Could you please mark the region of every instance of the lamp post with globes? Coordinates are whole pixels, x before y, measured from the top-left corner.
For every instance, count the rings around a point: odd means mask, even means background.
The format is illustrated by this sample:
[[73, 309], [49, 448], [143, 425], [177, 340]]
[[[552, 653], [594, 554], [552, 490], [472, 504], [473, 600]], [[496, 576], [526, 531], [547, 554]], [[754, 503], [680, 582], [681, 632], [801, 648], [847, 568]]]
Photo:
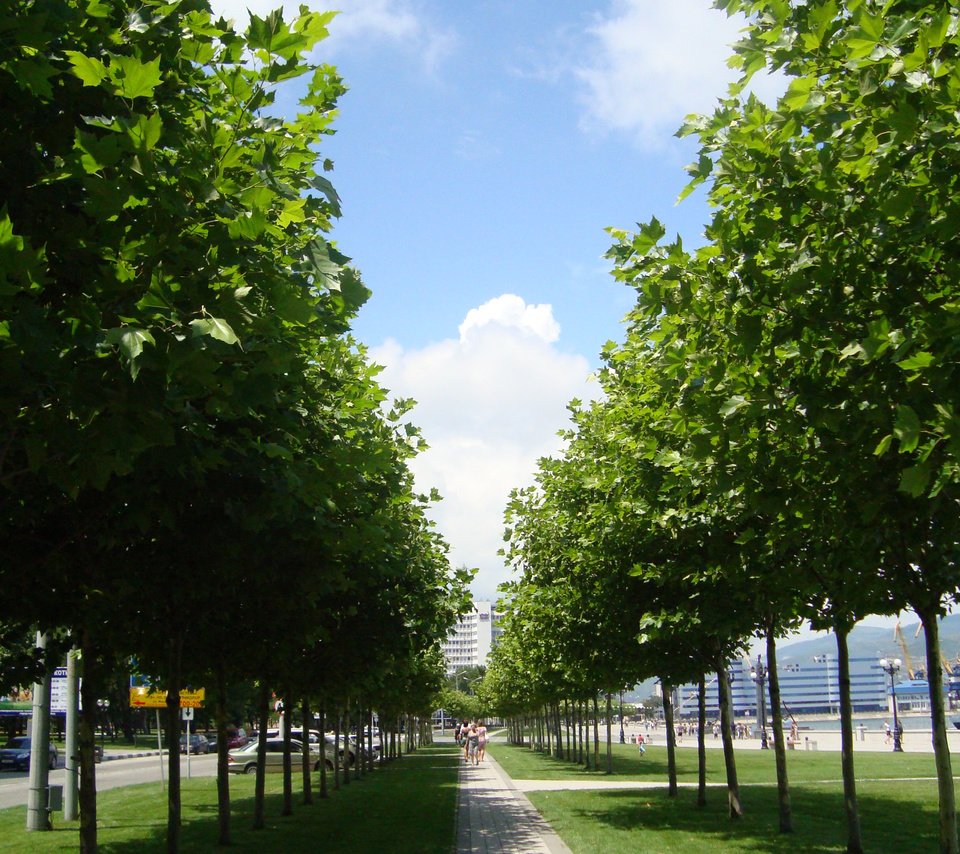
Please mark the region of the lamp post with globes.
[[893, 752], [903, 752], [898, 715], [898, 707], [896, 695], [895, 678], [895, 674], [900, 670], [902, 663], [899, 658], [891, 659], [881, 658], [879, 662], [881, 669], [890, 676], [893, 711], [894, 727], [894, 733]]
[[758, 720], [760, 727], [761, 745], [761, 749], [768, 749], [766, 726], [765, 681], [768, 674], [760, 656], [758, 655], [756, 665], [751, 667], [751, 678], [755, 683], [757, 687], [758, 697]]

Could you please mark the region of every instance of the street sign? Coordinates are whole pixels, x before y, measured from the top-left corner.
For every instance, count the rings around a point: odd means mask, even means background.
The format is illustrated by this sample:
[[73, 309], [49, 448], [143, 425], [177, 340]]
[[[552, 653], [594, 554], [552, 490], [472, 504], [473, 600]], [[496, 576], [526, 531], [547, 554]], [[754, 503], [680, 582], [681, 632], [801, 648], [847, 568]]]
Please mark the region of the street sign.
[[[134, 708], [166, 708], [166, 691], [158, 690], [147, 684], [130, 685], [130, 706]], [[198, 708], [203, 707], [205, 698], [205, 689], [201, 688], [192, 690], [182, 689], [180, 693], [180, 708]]]
[[192, 721], [194, 718], [194, 707], [182, 707], [181, 712], [182, 719], [185, 721]]
[[61, 713], [66, 714], [68, 705], [67, 672], [66, 666], [55, 668], [51, 680], [51, 702], [50, 711], [54, 714]]

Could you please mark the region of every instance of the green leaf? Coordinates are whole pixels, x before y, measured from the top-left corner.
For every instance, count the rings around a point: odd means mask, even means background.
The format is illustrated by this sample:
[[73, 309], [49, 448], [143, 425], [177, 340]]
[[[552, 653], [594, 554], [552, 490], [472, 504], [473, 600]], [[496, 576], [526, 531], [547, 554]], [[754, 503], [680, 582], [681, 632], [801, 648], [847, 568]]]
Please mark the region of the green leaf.
[[311, 180], [310, 185], [322, 193], [326, 198], [330, 206], [332, 216], [339, 218], [342, 215], [340, 199], [332, 183], [323, 176], [317, 175]]
[[371, 296], [372, 291], [364, 285], [356, 272], [351, 268], [347, 267], [342, 269], [336, 286], [342, 296], [347, 312], [352, 315], [362, 307]]
[[733, 395], [725, 401], [720, 410], [721, 415], [727, 419], [740, 409], [749, 404], [746, 398], [741, 395]]
[[260, 236], [266, 229], [269, 223], [263, 210], [256, 209], [245, 212], [235, 219], [231, 220], [227, 223], [229, 237], [242, 238], [253, 240]]
[[909, 468], [902, 473], [898, 489], [914, 497], [921, 497], [925, 492], [930, 480], [931, 474], [931, 466], [929, 461], [925, 461], [917, 465]]
[[230, 325], [224, 320], [220, 318], [206, 318], [191, 321], [192, 337], [197, 338], [197, 337], [208, 336], [224, 342], [228, 344], [238, 344], [239, 340]]
[[160, 61], [159, 57], [152, 61], [144, 63], [135, 57], [129, 56], [113, 56], [109, 70], [110, 77], [116, 86], [120, 95], [129, 99], [140, 97], [152, 97], [156, 88], [161, 83]]
[[89, 57], [77, 51], [68, 50], [63, 52], [71, 62], [73, 73], [83, 82], [84, 86], [98, 86], [110, 75], [103, 62], [97, 58]]
[[792, 80], [786, 92], [781, 99], [784, 106], [791, 110], [801, 110], [806, 107], [810, 99], [812, 90], [816, 82], [815, 78], [811, 77], [799, 77]]
[[663, 238], [666, 232], [665, 228], [655, 216], [647, 223], [640, 226], [640, 232], [634, 236], [632, 243], [632, 247], [639, 255], [645, 255], [656, 246], [659, 241]]
[[136, 150], [143, 152], [153, 149], [159, 141], [162, 130], [162, 121], [159, 114], [155, 112], [149, 116], [138, 115], [136, 124], [127, 128], [127, 132]]
[[885, 454], [889, 449], [894, 438], [892, 434], [888, 434], [883, 437], [874, 450], [874, 455], [881, 456]]
[[128, 327], [120, 327], [108, 330], [106, 338], [107, 342], [118, 347], [125, 360], [127, 361], [131, 377], [136, 380], [140, 367], [138, 358], [142, 352], [145, 342], [155, 346], [155, 341], [153, 336], [148, 330]]
[[921, 351], [911, 355], [911, 356], [898, 362], [897, 365], [904, 370], [909, 371], [919, 371], [929, 367], [935, 362], [934, 355], [926, 351]]
[[915, 450], [919, 441], [921, 430], [921, 422], [915, 411], [910, 406], [902, 405], [897, 408], [893, 434], [899, 440], [901, 452], [909, 452]]
[[317, 313], [315, 301], [298, 292], [287, 290], [274, 299], [274, 307], [277, 314], [282, 320], [300, 324], [308, 324], [317, 318]]
[[12, 74], [19, 87], [47, 99], [52, 97], [53, 91], [50, 81], [58, 72], [43, 56], [28, 59], [16, 60], [8, 64], [6, 70]]

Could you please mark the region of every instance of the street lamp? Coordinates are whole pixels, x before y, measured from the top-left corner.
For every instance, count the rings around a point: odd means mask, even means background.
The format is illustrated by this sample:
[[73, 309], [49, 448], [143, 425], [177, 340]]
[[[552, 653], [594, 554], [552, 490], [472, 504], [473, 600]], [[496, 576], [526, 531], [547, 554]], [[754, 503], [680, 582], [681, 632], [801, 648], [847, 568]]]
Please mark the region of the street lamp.
[[619, 693], [619, 716], [620, 722], [619, 743], [624, 744], [625, 742], [625, 738], [623, 716], [623, 689], [621, 689]]
[[900, 669], [902, 663], [899, 658], [891, 659], [881, 658], [879, 662], [881, 669], [890, 676], [893, 709], [894, 727], [894, 735], [893, 752], [903, 752], [900, 733], [895, 683], [895, 675]]
[[767, 735], [766, 730], [766, 714], [764, 685], [767, 677], [767, 670], [758, 654], [756, 665], [751, 667], [751, 678], [756, 684], [758, 696], [758, 720], [761, 730], [761, 749], [768, 749]]

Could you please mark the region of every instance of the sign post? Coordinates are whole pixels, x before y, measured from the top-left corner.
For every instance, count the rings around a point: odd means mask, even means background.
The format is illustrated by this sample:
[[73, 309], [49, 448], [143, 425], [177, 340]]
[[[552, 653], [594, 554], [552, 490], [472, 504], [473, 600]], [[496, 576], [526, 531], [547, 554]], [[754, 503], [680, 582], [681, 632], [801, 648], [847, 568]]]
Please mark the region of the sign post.
[[[131, 707], [144, 709], [155, 708], [157, 718], [158, 748], [160, 752], [161, 770], [161, 782], [165, 788], [165, 782], [163, 764], [163, 750], [162, 743], [160, 709], [166, 708], [167, 691], [154, 688], [147, 678], [137, 676], [131, 676], [129, 690]], [[190, 741], [189, 737], [190, 729], [189, 721], [193, 719], [193, 709], [202, 708], [205, 700], [205, 688], [197, 689], [183, 689], [180, 693], [180, 707], [183, 712], [190, 711], [189, 719], [184, 714], [184, 719], [188, 721], [188, 737], [187, 742], [188, 748], [188, 778], [190, 774]], [[179, 749], [179, 739], [177, 739], [177, 749]]]
[[187, 766], [187, 778], [191, 779], [191, 723], [194, 718], [194, 707], [183, 707], [181, 710], [182, 719], [187, 723], [186, 732], [186, 744]]

